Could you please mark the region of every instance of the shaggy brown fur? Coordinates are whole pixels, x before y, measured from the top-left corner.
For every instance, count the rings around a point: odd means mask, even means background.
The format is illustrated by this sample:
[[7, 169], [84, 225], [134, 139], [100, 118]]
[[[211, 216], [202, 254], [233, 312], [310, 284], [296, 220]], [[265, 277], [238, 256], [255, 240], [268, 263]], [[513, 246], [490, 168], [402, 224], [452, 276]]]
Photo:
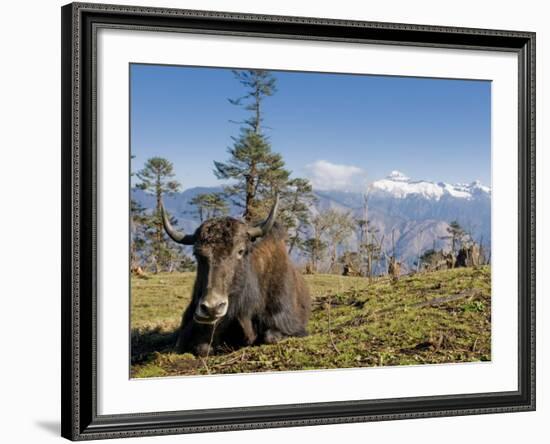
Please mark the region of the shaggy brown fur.
[[[306, 326], [310, 315], [310, 296], [303, 278], [290, 261], [285, 243], [285, 233], [277, 224], [261, 239], [254, 241], [249, 239], [246, 224], [233, 218], [225, 217], [206, 221], [197, 229], [194, 250], [198, 268], [192, 299], [183, 316], [177, 346], [179, 352], [189, 351], [199, 355], [208, 354], [210, 342], [214, 347], [224, 344], [235, 346], [275, 342], [287, 336], [303, 336], [307, 334]], [[196, 322], [197, 307], [204, 302], [206, 295], [213, 291], [227, 296], [227, 313], [213, 325]]]

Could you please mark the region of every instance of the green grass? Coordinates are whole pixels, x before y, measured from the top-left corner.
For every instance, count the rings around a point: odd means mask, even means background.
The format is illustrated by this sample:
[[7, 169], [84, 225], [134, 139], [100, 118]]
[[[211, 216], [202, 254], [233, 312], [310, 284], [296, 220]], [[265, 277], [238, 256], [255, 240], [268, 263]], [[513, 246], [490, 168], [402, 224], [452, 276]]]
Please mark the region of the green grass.
[[313, 298], [312, 314], [308, 327], [310, 335], [304, 338], [289, 338], [277, 344], [246, 347], [236, 350], [226, 350], [202, 359], [189, 354], [176, 354], [171, 351], [182, 313], [189, 301], [195, 273], [180, 273], [151, 275], [148, 279], [132, 278], [132, 365], [131, 372], [133, 377], [151, 377], [173, 375], [188, 375], [321, 369], [482, 361], [490, 360], [491, 280], [490, 266], [477, 268], [466, 268], [425, 273], [404, 277], [394, 284], [387, 278], [377, 278], [371, 283], [364, 278], [323, 275], [305, 276]]

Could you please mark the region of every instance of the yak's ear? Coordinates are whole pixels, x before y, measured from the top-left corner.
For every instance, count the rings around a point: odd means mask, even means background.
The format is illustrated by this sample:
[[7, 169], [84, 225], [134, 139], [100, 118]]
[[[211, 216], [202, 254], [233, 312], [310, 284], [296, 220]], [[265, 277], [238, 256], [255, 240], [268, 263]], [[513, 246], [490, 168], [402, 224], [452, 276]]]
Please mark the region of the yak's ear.
[[259, 237], [266, 235], [270, 231], [273, 226], [275, 222], [279, 204], [279, 194], [276, 194], [274, 203], [266, 220], [257, 226], [251, 227], [247, 230], [249, 237], [253, 240]]

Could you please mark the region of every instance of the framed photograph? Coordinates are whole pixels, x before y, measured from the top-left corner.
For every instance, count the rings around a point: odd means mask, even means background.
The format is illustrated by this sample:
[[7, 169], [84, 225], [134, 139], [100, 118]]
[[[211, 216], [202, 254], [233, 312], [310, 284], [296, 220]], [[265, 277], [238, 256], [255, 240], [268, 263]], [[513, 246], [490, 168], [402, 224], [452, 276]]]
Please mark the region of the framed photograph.
[[62, 7], [62, 436], [79, 440], [535, 410], [535, 34], [526, 32], [74, 3]]

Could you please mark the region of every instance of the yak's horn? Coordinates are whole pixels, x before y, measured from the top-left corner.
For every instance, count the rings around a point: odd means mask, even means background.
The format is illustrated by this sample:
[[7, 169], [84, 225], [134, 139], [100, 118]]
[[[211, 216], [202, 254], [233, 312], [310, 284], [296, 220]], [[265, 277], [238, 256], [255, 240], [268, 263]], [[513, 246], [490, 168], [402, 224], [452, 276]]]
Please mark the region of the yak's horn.
[[169, 217], [161, 202], [161, 211], [164, 228], [166, 232], [175, 242], [186, 245], [193, 245], [195, 242], [195, 235], [186, 235], [175, 230], [172, 226], [169, 220]]
[[279, 196], [280, 195], [276, 194], [274, 203], [266, 220], [257, 226], [251, 227], [247, 231], [249, 235], [252, 239], [266, 235], [270, 231], [273, 226], [276, 219], [279, 203]]

